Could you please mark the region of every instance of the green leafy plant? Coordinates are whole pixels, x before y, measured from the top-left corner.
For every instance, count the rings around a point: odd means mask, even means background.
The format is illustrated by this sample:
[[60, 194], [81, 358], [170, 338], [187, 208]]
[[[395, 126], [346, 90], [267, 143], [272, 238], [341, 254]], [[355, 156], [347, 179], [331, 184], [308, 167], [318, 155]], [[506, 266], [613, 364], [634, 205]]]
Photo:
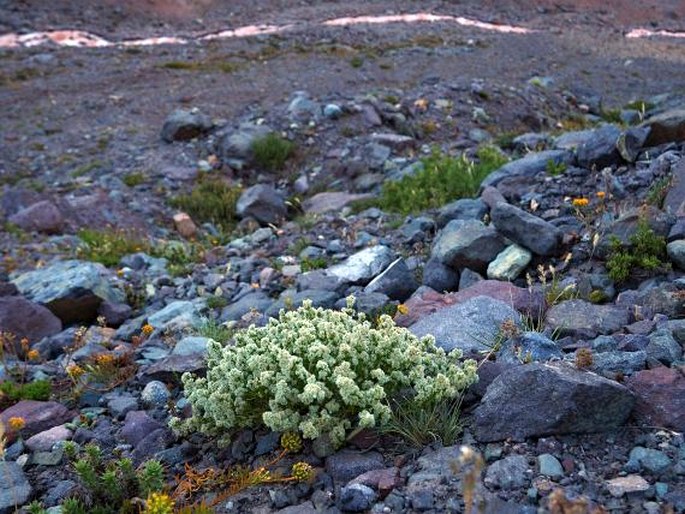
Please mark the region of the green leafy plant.
[[47, 510], [43, 507], [42, 503], [36, 500], [34, 500], [27, 506], [28, 512], [30, 514], [47, 514]]
[[387, 422], [391, 415], [390, 400], [404, 390], [411, 391], [410, 399], [420, 406], [454, 397], [476, 380], [476, 362], [468, 360], [461, 364], [458, 350], [447, 354], [436, 346], [433, 338], [429, 336], [419, 339], [406, 329], [396, 326], [389, 316], [381, 316], [377, 327], [353, 309], [354, 299], [349, 297], [347, 308], [341, 311], [316, 308], [308, 301], [294, 311], [283, 310], [264, 327], [252, 326], [234, 335], [235, 345], [208, 344], [207, 376], [200, 377], [187, 373], [183, 376], [185, 394], [193, 408], [193, 417], [186, 420], [174, 419], [171, 424], [182, 433], [199, 431], [220, 436], [230, 436], [234, 430], [265, 425], [272, 430], [297, 432], [307, 439], [328, 438], [334, 446], [340, 446], [351, 429], [369, 428]]
[[553, 176], [558, 176], [562, 174], [566, 171], [567, 167], [566, 163], [562, 162], [557, 163], [553, 159], [549, 159], [546, 164], [546, 171], [548, 175]]
[[216, 320], [204, 318], [196, 329], [197, 335], [211, 339], [219, 343], [224, 344], [230, 340], [233, 334], [233, 331], [225, 325], [217, 322]]
[[227, 299], [221, 296], [216, 295], [212, 295], [206, 298], [206, 304], [209, 309], [217, 309], [225, 307], [229, 303]]
[[133, 172], [124, 176], [122, 182], [127, 186], [131, 188], [135, 187], [145, 182], [145, 175], [141, 172]]
[[486, 176], [506, 163], [507, 159], [496, 147], [484, 146], [477, 151], [478, 162], [471, 161], [464, 155], [454, 157], [435, 151], [429, 156], [422, 159], [423, 168], [415, 173], [404, 177], [397, 181], [391, 181], [384, 183], [378, 205], [381, 209], [406, 215], [420, 212], [427, 209], [439, 207], [449, 202], [462, 198], [475, 196], [481, 183]]
[[272, 132], [254, 141], [251, 146], [251, 149], [254, 161], [257, 166], [268, 171], [276, 171], [282, 168], [287, 160], [291, 157], [295, 149], [295, 144], [277, 134]]
[[350, 65], [354, 68], [359, 68], [363, 65], [364, 61], [362, 57], [360, 56], [355, 56], [350, 59]]
[[33, 400], [44, 401], [49, 399], [52, 390], [52, 386], [50, 380], [34, 380], [36, 381], [21, 384], [6, 380], [0, 384], [0, 407], [7, 404], [11, 405], [21, 400]]
[[222, 180], [203, 176], [193, 190], [188, 194], [178, 196], [170, 200], [171, 206], [186, 212], [197, 222], [211, 222], [219, 225], [222, 230], [229, 231], [233, 229], [236, 223], [236, 204], [241, 192], [240, 188], [231, 185]]
[[78, 496], [64, 501], [62, 505], [63, 512], [70, 513], [132, 514], [139, 512], [132, 499], [142, 497], [147, 497], [153, 493], [162, 491], [164, 484], [164, 470], [161, 464], [155, 460], [149, 460], [136, 469], [130, 459], [124, 458], [106, 461], [103, 456], [103, 452], [97, 445], [89, 444], [84, 449], [75, 459], [72, 463], [73, 468], [83, 489], [83, 493]]
[[328, 267], [328, 260], [324, 257], [314, 257], [310, 258], [303, 258], [300, 263], [301, 271], [305, 272], [317, 269], [322, 269]]
[[81, 259], [97, 262], [109, 267], [118, 265], [123, 256], [138, 252], [147, 252], [150, 248], [150, 242], [138, 232], [130, 230], [116, 229], [112, 229], [101, 230], [83, 229], [78, 231], [77, 236], [81, 239], [82, 243], [76, 248], [76, 256]]
[[638, 271], [652, 273], [661, 268], [666, 269], [668, 266], [666, 254], [666, 242], [664, 238], [655, 234], [645, 219], [639, 219], [636, 230], [629, 238], [629, 244], [625, 246], [617, 236], [611, 237], [610, 255], [606, 265], [610, 277], [617, 282], [624, 282]]
[[652, 205], [660, 209], [661, 209], [671, 186], [672, 176], [667, 176], [656, 181], [650, 188], [647, 193], [645, 200], [647, 204]]

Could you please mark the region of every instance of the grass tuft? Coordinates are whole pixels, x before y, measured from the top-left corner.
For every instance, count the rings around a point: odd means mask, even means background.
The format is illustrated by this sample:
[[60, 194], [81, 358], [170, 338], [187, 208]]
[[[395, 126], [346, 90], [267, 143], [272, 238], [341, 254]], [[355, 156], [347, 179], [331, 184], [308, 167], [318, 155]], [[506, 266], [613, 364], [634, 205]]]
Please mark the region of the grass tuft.
[[204, 178], [200, 180], [194, 189], [188, 194], [175, 197], [169, 202], [172, 206], [186, 212], [198, 223], [211, 222], [217, 225], [224, 231], [231, 231], [237, 222], [236, 211], [236, 204], [242, 190], [238, 187], [232, 186], [221, 180]]
[[271, 133], [254, 141], [251, 147], [255, 164], [260, 168], [270, 171], [275, 171], [282, 168], [287, 160], [291, 157], [295, 149], [295, 144], [282, 137], [275, 133]]

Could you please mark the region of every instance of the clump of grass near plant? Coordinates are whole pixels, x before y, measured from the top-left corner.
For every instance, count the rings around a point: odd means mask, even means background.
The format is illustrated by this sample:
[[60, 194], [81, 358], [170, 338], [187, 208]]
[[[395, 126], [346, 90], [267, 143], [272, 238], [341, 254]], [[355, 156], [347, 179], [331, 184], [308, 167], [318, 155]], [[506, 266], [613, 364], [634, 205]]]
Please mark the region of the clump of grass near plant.
[[254, 141], [251, 146], [254, 161], [257, 166], [268, 171], [275, 171], [282, 168], [287, 160], [291, 157], [295, 149], [295, 144], [277, 134], [272, 132]]
[[472, 161], [464, 155], [454, 157], [435, 151], [429, 156], [422, 159], [423, 169], [398, 181], [386, 182], [383, 186], [380, 199], [376, 202], [381, 209], [391, 212], [397, 212], [404, 215], [417, 213], [430, 208], [437, 208], [449, 202], [462, 198], [475, 196], [483, 179], [506, 163], [508, 159], [496, 147], [482, 147], [476, 152], [477, 162]]
[[143, 251], [146, 252], [150, 250], [150, 244], [141, 234], [135, 231], [119, 229], [108, 229], [104, 230], [82, 229], [77, 234], [83, 243], [76, 249], [76, 256], [79, 258], [100, 263], [109, 267], [117, 265], [122, 257], [129, 254]]
[[211, 222], [219, 226], [223, 231], [229, 231], [233, 229], [237, 221], [236, 212], [236, 204], [241, 192], [240, 188], [231, 185], [219, 179], [202, 178], [196, 186], [190, 193], [173, 198], [170, 202], [172, 206], [186, 212], [197, 222]]
[[611, 239], [610, 256], [606, 264], [609, 275], [616, 282], [624, 282], [638, 271], [649, 273], [668, 266], [666, 254], [666, 241], [662, 236], [658, 236], [649, 226], [646, 220], [642, 219], [638, 223], [636, 231], [629, 238], [630, 245], [623, 245], [619, 239], [615, 236]]

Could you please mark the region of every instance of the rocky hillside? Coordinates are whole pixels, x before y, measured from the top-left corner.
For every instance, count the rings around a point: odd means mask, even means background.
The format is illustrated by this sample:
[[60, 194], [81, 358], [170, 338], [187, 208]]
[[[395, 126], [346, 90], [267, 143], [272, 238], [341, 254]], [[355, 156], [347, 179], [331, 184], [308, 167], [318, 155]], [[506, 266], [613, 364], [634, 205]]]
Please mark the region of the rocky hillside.
[[[476, 56], [498, 56], [491, 66], [506, 68], [498, 48], [525, 49], [509, 36], [456, 35], [437, 23], [426, 30], [386, 28], [379, 43], [372, 30], [306, 29], [282, 37], [177, 47], [75, 50], [48, 47], [1, 50], [0, 99], [7, 116], [0, 165], [0, 387], [1, 467], [0, 513], [36, 512], [312, 512], [665, 513], [685, 511], [685, 96], [675, 83], [621, 84], [614, 91], [572, 86], [562, 74], [525, 71], [480, 79]], [[349, 298], [368, 321], [360, 345], [347, 364], [375, 366], [392, 376], [397, 356], [383, 334], [397, 334], [396, 349], [432, 336], [425, 362], [394, 378], [405, 386], [381, 398], [389, 411], [344, 410], [344, 443], [336, 444], [335, 433], [313, 433], [304, 421], [294, 432], [269, 429], [288, 424], [265, 415], [219, 424], [230, 408], [238, 412], [276, 394], [267, 408], [296, 404], [303, 419], [312, 414], [314, 377], [348, 339], [332, 330], [330, 310], [348, 312]], [[289, 377], [261, 374], [260, 387], [249, 381], [250, 358], [239, 369], [221, 368], [253, 336], [262, 369], [289, 369], [312, 356], [313, 375], [295, 380], [303, 392], [279, 396]], [[331, 413], [335, 398], [377, 392], [370, 378], [322, 394]], [[446, 390], [463, 380], [446, 399], [437, 386], [420, 409], [410, 401], [433, 378]], [[329, 325], [298, 324], [297, 315], [315, 307]], [[460, 74], [420, 64], [462, 60], [470, 65]], [[261, 68], [280, 65], [291, 71], [270, 83]], [[430, 377], [444, 360], [464, 375]], [[303, 354], [293, 359], [290, 352], [302, 337], [311, 337]], [[605, 66], [621, 71], [625, 49]], [[106, 80], [128, 74], [131, 81], [114, 86]], [[538, 34], [534, 53], [554, 35]], [[261, 337], [276, 325], [284, 328], [279, 337]], [[669, 66], [643, 64], [657, 76]], [[468, 386], [468, 369], [477, 369], [478, 381]], [[389, 344], [379, 355], [363, 345]], [[148, 78], [161, 89], [137, 89]], [[68, 94], [71, 81], [83, 95]], [[178, 430], [184, 419], [193, 430]]]

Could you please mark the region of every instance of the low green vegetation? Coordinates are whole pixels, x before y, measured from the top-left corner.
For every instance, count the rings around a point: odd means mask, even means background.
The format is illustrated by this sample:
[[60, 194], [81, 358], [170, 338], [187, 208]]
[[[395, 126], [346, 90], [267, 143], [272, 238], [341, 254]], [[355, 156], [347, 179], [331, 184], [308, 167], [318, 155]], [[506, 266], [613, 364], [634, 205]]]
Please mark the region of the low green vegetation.
[[662, 208], [667, 195], [671, 186], [672, 176], [667, 176], [656, 181], [650, 188], [647, 193], [645, 200], [647, 204], [652, 205], [660, 209]]
[[410, 401], [402, 401], [394, 402], [391, 416], [388, 422], [380, 428], [381, 432], [398, 438], [415, 448], [422, 448], [437, 441], [446, 446], [454, 444], [463, 429], [460, 416], [461, 397], [457, 397], [419, 406]]
[[654, 233], [646, 220], [642, 219], [638, 223], [636, 230], [629, 238], [629, 245], [624, 245], [615, 235], [611, 239], [610, 255], [606, 263], [609, 276], [615, 281], [621, 283], [627, 280], [638, 272], [647, 273], [653, 273], [658, 270], [667, 268], [666, 243], [665, 238]]
[[258, 167], [268, 171], [276, 171], [282, 168], [288, 159], [293, 155], [295, 148], [295, 144], [277, 134], [272, 132], [254, 141], [251, 146], [252, 155], [255, 163]]
[[322, 439], [337, 447], [341, 446], [351, 431], [385, 425], [391, 420], [392, 400], [402, 395], [415, 411], [456, 397], [477, 379], [475, 361], [460, 362], [461, 353], [456, 350], [448, 354], [437, 347], [431, 335], [420, 339], [404, 328], [397, 327], [389, 316], [381, 316], [376, 325], [353, 309], [354, 299], [349, 297], [347, 307], [341, 311], [313, 307], [309, 300], [296, 310], [284, 310], [264, 327], [252, 326], [234, 334], [234, 345], [209, 342], [206, 376], [198, 377], [188, 373], [183, 375], [185, 394], [192, 406], [193, 417], [185, 420], [173, 419], [172, 426], [181, 433], [203, 432], [226, 439], [238, 430], [263, 426], [277, 432], [295, 432], [307, 439]]
[[420, 212], [430, 208], [437, 208], [457, 199], [475, 196], [483, 179], [507, 162], [507, 158], [498, 148], [486, 146], [479, 149], [476, 154], [477, 161], [472, 161], [464, 155], [454, 157], [435, 151], [429, 156], [422, 159], [422, 169], [397, 181], [386, 182], [383, 186], [380, 198], [375, 202], [381, 209], [406, 215]]
[[303, 258], [300, 263], [300, 267], [302, 272], [312, 271], [318, 269], [323, 269], [328, 267], [328, 260], [324, 257], [313, 257], [311, 258]]
[[562, 162], [557, 163], [553, 159], [549, 159], [546, 164], [546, 171], [548, 175], [553, 176], [558, 176], [562, 174], [566, 171], [567, 167], [566, 163]]
[[46, 380], [37, 380], [25, 383], [17, 383], [10, 380], [5, 380], [0, 385], [0, 409], [5, 408], [22, 400], [31, 400], [44, 401], [49, 399], [52, 389], [51, 381]]
[[76, 256], [81, 259], [97, 262], [109, 267], [116, 266], [123, 256], [138, 252], [150, 252], [150, 242], [138, 232], [130, 230], [116, 229], [97, 230], [89, 229], [80, 229], [76, 235], [83, 241], [76, 249]]
[[146, 498], [163, 490], [165, 484], [163, 465], [158, 461], [150, 459], [136, 469], [131, 459], [123, 458], [112, 460], [105, 460], [103, 452], [97, 445], [89, 444], [80, 452], [76, 443], [68, 442], [65, 446], [65, 453], [70, 460], [81, 486], [77, 495], [65, 500], [61, 506], [63, 514], [132, 514], [141, 512], [134, 498]]
[[222, 345], [227, 344], [233, 335], [233, 331], [229, 327], [214, 320], [205, 318], [201, 322], [195, 329], [195, 333], [199, 336], [211, 339]]
[[220, 229], [226, 232], [232, 231], [237, 221], [236, 212], [236, 203], [242, 191], [239, 187], [232, 186], [221, 179], [201, 177], [197, 185], [190, 193], [178, 196], [170, 200], [171, 206], [186, 212], [198, 223], [211, 222], [218, 225]]
[[132, 188], [140, 185], [145, 182], [145, 175], [141, 172], [133, 172], [128, 174], [123, 177], [123, 181], [125, 185]]

